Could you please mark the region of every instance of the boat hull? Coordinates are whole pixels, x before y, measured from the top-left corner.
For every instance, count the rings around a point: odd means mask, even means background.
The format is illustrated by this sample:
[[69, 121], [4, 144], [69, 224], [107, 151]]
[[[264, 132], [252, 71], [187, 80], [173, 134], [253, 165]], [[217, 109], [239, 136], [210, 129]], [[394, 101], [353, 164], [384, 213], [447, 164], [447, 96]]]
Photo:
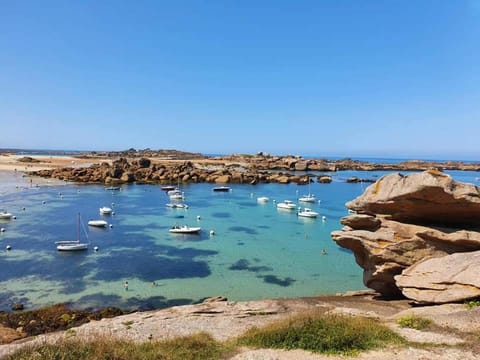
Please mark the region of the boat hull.
[[189, 234], [198, 234], [201, 230], [201, 228], [199, 227], [194, 227], [180, 226], [178, 227], [173, 227], [170, 229], [169, 230], [170, 233]]
[[102, 220], [91, 220], [90, 222], [89, 220], [87, 224], [90, 226], [97, 227], [105, 227], [109, 224], [106, 221]]

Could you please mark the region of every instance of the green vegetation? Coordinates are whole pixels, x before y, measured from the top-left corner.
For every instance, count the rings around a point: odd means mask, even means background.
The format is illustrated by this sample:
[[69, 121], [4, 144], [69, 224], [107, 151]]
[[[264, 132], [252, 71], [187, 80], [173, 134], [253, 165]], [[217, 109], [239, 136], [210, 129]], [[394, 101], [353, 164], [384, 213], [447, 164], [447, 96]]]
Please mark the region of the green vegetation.
[[212, 360], [225, 358], [228, 354], [232, 353], [232, 349], [213, 340], [209, 335], [203, 333], [186, 337], [180, 337], [172, 340], [164, 341], [149, 341], [139, 344], [133, 342], [118, 340], [99, 339], [91, 343], [87, 343], [77, 340], [68, 340], [60, 344], [44, 345], [21, 350], [5, 358], [7, 360], [28, 360], [32, 359], [41, 360], [49, 360], [53, 359], [64, 360], [102, 360], [106, 359], [117, 360], [198, 360]]
[[121, 324], [125, 325], [126, 328], [129, 329], [131, 328], [134, 322], [132, 321], [126, 321]]
[[398, 319], [397, 322], [398, 325], [403, 328], [410, 328], [418, 330], [422, 330], [428, 328], [431, 324], [431, 320], [412, 314], [411, 314]]
[[254, 328], [238, 339], [238, 344], [260, 348], [295, 349], [301, 349], [328, 354], [352, 355], [364, 350], [368, 350], [389, 344], [402, 343], [403, 339], [392, 331], [376, 321], [367, 318], [312, 314], [299, 316], [258, 329]]
[[103, 318], [112, 317], [124, 314], [122, 310], [112, 307], [104, 308], [96, 311], [88, 310], [78, 310], [70, 309], [66, 304], [59, 304], [35, 310], [7, 313], [0, 313], [0, 323], [8, 327], [15, 329], [21, 327], [27, 335], [32, 336], [49, 332], [63, 330], [86, 323], [92, 320], [99, 320]]
[[472, 309], [480, 306], [480, 300], [472, 300], [467, 302], [466, 301], [465, 305], [468, 309]]

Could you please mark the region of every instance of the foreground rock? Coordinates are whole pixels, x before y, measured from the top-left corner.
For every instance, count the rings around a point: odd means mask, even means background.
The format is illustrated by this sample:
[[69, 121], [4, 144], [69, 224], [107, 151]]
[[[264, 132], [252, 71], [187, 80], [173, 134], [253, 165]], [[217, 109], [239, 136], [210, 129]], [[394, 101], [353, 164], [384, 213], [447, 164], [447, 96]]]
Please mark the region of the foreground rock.
[[399, 275], [395, 276], [396, 284], [402, 291], [405, 296], [418, 302], [427, 303], [444, 303], [464, 301], [480, 297], [480, 250], [475, 252], [459, 253], [441, 257], [423, 260], [413, 265], [404, 271]]
[[480, 323], [480, 311], [470, 310], [460, 306], [454, 307], [436, 306], [412, 308], [407, 301], [386, 301], [375, 299], [372, 293], [355, 296], [325, 296], [313, 298], [285, 299], [277, 299], [243, 302], [228, 301], [224, 298], [211, 299], [201, 304], [180, 306], [167, 309], [144, 312], [139, 312], [88, 323], [64, 332], [58, 332], [27, 338], [17, 342], [0, 346], [0, 358], [21, 348], [38, 344], [55, 344], [66, 339], [76, 339], [87, 341], [105, 337], [140, 342], [145, 342], [171, 338], [203, 332], [207, 333], [217, 340], [222, 341], [232, 339], [253, 327], [258, 327], [278, 320], [287, 318], [298, 312], [315, 312], [370, 317], [386, 324], [399, 333], [405, 332], [396, 325], [396, 319], [409, 311], [420, 312], [422, 317], [431, 318], [434, 322], [438, 319], [440, 324], [447, 320], [450, 327], [457, 329], [455, 333], [449, 332], [448, 328], [424, 331], [414, 331], [409, 334], [409, 341], [437, 344], [427, 348], [423, 343], [418, 349], [413, 346], [375, 350], [353, 357], [322, 355], [300, 350], [289, 351], [285, 350], [262, 349], [258, 350], [241, 349], [232, 359], [282, 359], [286, 360], [309, 359], [315, 360], [350, 359], [392, 359], [401, 360], [424, 359], [459, 359], [474, 360], [479, 347], [474, 342], [462, 347], [452, 347], [444, 344], [457, 344], [465, 341], [468, 337], [468, 333], [477, 328]]
[[[364, 284], [387, 297], [402, 297], [402, 290], [408, 287], [396, 284], [395, 276], [399, 275], [414, 264], [427, 258], [437, 258], [456, 253], [472, 252], [480, 250], [480, 198], [478, 188], [473, 185], [456, 182], [447, 175], [434, 171], [405, 176], [394, 174], [385, 176], [366, 189], [365, 193], [356, 199], [346, 204], [348, 208], [359, 213], [344, 218], [340, 221], [346, 226], [342, 230], [332, 232], [333, 239], [341, 246], [353, 251], [356, 261], [364, 270]], [[417, 277], [411, 276], [408, 288], [417, 290], [403, 291], [405, 296], [430, 302], [445, 302], [446, 297], [440, 295], [432, 296], [432, 286], [426, 288], [424, 296], [419, 294], [423, 288], [420, 282], [416, 283]], [[473, 291], [466, 297], [457, 292], [458, 296], [451, 296], [448, 301], [458, 301], [472, 297]], [[441, 290], [448, 293], [453, 288], [465, 286], [454, 282], [449, 286]], [[445, 272], [443, 282], [456, 280]], [[471, 267], [466, 269], [472, 277], [476, 268]], [[455, 273], [460, 273], [462, 264], [458, 263], [459, 268]]]

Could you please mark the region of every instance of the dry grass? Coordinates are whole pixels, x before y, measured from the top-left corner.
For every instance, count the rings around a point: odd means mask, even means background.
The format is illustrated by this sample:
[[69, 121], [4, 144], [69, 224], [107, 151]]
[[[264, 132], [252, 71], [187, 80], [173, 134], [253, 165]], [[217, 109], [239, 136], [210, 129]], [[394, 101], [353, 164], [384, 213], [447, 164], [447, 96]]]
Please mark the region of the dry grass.
[[202, 333], [186, 337], [180, 337], [172, 340], [164, 341], [152, 341], [139, 344], [129, 341], [105, 339], [99, 339], [94, 342], [85, 342], [73, 339], [68, 340], [55, 344], [47, 344], [23, 349], [5, 358], [7, 360], [124, 360], [204, 360], [212, 360], [225, 358], [227, 354], [233, 353], [233, 348], [215, 341], [208, 334]]

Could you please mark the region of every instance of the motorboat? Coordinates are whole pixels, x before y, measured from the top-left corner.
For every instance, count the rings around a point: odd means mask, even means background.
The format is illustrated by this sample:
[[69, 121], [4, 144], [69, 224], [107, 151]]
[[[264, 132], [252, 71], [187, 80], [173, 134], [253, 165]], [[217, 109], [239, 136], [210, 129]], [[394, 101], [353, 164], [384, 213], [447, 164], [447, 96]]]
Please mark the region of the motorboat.
[[162, 185], [161, 190], [166, 191], [171, 191], [176, 189], [176, 187], [172, 185], [165, 185], [167, 186], [163, 186]]
[[308, 195], [304, 195], [304, 196], [299, 198], [299, 201], [303, 202], [307, 202], [314, 203], [316, 200], [315, 195], [309, 193]]
[[310, 209], [305, 207], [303, 210], [301, 208], [297, 209], [299, 210], [297, 214], [299, 215], [297, 216], [311, 218], [315, 218], [319, 215], [318, 212], [316, 212]]
[[213, 191], [218, 192], [227, 192], [231, 191], [231, 188], [227, 186], [217, 186], [219, 187], [215, 187], [214, 186]]
[[170, 208], [181, 208], [188, 209], [188, 205], [183, 203], [167, 203], [166, 206]]
[[280, 209], [292, 210], [296, 209], [296, 204], [289, 200], [284, 200], [283, 202], [277, 203], [277, 208]]
[[120, 190], [120, 187], [118, 186], [108, 186], [110, 187], [106, 187], [105, 190], [116, 191]]
[[13, 216], [14, 215], [10, 213], [5, 211], [0, 211], [0, 219], [4, 219], [7, 220], [12, 219]]
[[[88, 248], [88, 243], [84, 243], [80, 242], [80, 229], [81, 221], [80, 214], [78, 214], [77, 221], [77, 240], [73, 240], [59, 241], [55, 242], [58, 251], [74, 251], [87, 250]], [[85, 230], [84, 228], [85, 235], [88, 237]]]
[[103, 207], [99, 208], [99, 210], [100, 214], [105, 215], [110, 215], [112, 213], [112, 209], [108, 207]]
[[174, 233], [193, 234], [199, 233], [201, 231], [201, 227], [190, 227], [186, 225], [173, 225], [169, 230], [169, 232]]
[[261, 196], [263, 197], [258, 197], [257, 200], [257, 202], [264, 203], [269, 201], [269, 198], [265, 196]]
[[97, 227], [106, 227], [108, 225], [107, 221], [103, 220], [91, 220], [86, 223], [90, 226]]

